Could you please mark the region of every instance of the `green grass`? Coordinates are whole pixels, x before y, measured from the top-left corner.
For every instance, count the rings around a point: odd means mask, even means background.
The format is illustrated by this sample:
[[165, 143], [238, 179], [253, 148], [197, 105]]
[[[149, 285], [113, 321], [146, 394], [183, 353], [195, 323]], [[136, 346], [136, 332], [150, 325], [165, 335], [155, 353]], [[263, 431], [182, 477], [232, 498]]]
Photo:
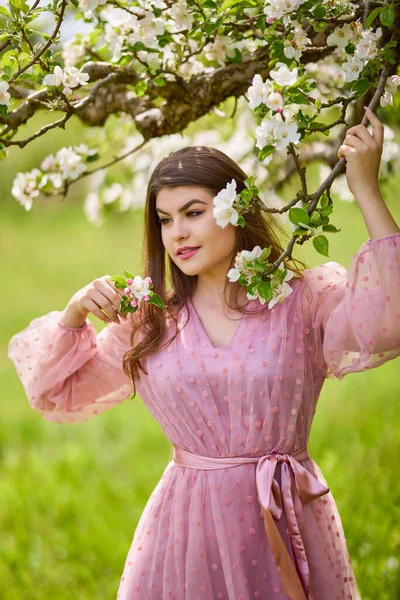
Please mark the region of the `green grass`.
[[[86, 423], [68, 426], [48, 423], [30, 408], [13, 366], [7, 357], [7, 345], [11, 335], [25, 327], [33, 318], [53, 310], [62, 310], [74, 292], [97, 276], [139, 266], [140, 257], [138, 252], [143, 215], [139, 213], [114, 218], [101, 229], [95, 229], [86, 222], [76, 197], [59, 205], [52, 201], [35, 206], [29, 214], [7, 197], [0, 206], [1, 230], [2, 327], [0, 332], [1, 418], [0, 425], [0, 597], [6, 600], [70, 600], [107, 600], [115, 598], [124, 562], [138, 519], [169, 458], [169, 443], [160, 427], [138, 397]], [[400, 487], [398, 472], [400, 446], [399, 423], [399, 360], [369, 372], [347, 376], [342, 382], [328, 380], [323, 388], [310, 439], [310, 451], [325, 476], [338, 504], [363, 600], [392, 600], [400, 597], [400, 571], [394, 562], [400, 551]], [[334, 259], [348, 267], [352, 255], [368, 237], [358, 205], [339, 203], [333, 223], [342, 230], [340, 237], [330, 236], [330, 259], [319, 256], [310, 248], [305, 248], [300, 255], [311, 265]], [[399, 181], [393, 180], [385, 192], [390, 209], [400, 223], [400, 207], [395, 203]]]

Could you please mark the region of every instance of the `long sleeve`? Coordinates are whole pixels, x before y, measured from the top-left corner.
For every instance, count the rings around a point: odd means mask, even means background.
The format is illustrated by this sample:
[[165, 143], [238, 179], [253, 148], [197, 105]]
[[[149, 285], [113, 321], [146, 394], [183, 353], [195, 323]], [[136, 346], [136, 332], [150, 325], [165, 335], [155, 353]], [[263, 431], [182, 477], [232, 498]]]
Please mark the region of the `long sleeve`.
[[125, 353], [131, 346], [130, 341], [131, 323], [129, 318], [119, 325], [114, 323], [108, 324], [98, 335], [93, 324], [88, 318], [82, 328], [72, 328], [60, 323], [61, 311], [53, 311], [43, 316], [35, 319], [23, 330], [12, 337], [9, 343], [8, 356], [13, 361], [26, 393], [30, 405], [47, 420], [61, 423], [68, 422], [82, 422], [118, 404], [131, 395], [132, 386], [122, 367], [122, 360]]
[[341, 379], [348, 373], [357, 372], [375, 368], [400, 355], [400, 232], [364, 243], [353, 257], [348, 271], [337, 262], [327, 262], [304, 272], [305, 283], [303, 301], [306, 329], [311, 337], [309, 345], [312, 359], [313, 367], [325, 377]]

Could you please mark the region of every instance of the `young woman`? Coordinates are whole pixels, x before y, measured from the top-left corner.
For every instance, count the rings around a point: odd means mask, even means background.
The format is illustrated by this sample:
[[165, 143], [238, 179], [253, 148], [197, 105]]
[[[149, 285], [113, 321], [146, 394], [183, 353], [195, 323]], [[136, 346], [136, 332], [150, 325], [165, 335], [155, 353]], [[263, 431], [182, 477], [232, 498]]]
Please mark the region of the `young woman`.
[[[378, 171], [382, 142], [382, 124], [372, 114], [373, 134], [363, 126], [352, 127], [338, 153], [346, 157], [348, 184], [359, 203], [370, 237], [355, 253], [348, 271], [332, 260], [311, 269], [296, 267], [293, 260], [287, 265], [296, 275], [290, 282], [293, 293], [270, 309], [256, 300], [248, 300], [245, 288], [226, 279], [238, 251], [272, 245], [271, 259], [275, 260], [283, 250], [277, 237], [278, 223], [259, 209], [246, 215], [246, 227], [219, 227], [213, 215], [213, 197], [234, 178], [240, 193], [247, 175], [227, 155], [208, 147], [187, 147], [161, 160], [150, 178], [145, 209], [144, 275], [152, 277], [154, 288], [169, 307], [166, 311], [142, 302], [138, 311], [125, 319], [119, 312], [120, 293], [105, 275], [75, 293], [63, 312], [54, 311], [34, 320], [11, 340], [9, 351], [33, 408], [47, 419], [60, 423], [85, 421], [128, 398], [133, 385], [172, 443], [173, 456], [147, 503], [134, 534], [119, 587], [118, 600], [232, 600], [265, 599], [317, 600], [360, 599], [336, 503], [319, 469], [307, 451], [307, 443], [324, 377], [343, 378], [346, 374], [376, 367], [400, 355], [400, 231], [378, 192]], [[97, 335], [88, 313], [112, 322]], [[185, 253], [187, 247], [198, 250]]]

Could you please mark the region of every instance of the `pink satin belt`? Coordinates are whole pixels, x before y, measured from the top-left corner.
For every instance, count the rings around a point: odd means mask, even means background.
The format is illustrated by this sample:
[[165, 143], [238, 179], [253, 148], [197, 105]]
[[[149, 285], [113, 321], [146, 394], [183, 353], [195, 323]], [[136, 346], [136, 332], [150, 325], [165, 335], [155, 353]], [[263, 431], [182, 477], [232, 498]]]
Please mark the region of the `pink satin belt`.
[[[302, 503], [307, 504], [331, 490], [316, 479], [300, 462], [311, 459], [306, 446], [292, 454], [271, 453], [260, 457], [239, 457], [226, 458], [210, 457], [192, 454], [174, 445], [172, 461], [176, 466], [208, 470], [229, 468], [249, 463], [257, 463], [256, 474], [257, 493], [265, 528], [284, 593], [291, 600], [307, 600], [309, 589], [310, 573], [303, 540], [304, 534], [304, 520]], [[294, 558], [294, 563], [274, 521], [281, 519], [282, 511], [284, 511], [288, 526]], [[281, 470], [281, 486], [274, 477], [275, 471], [278, 463], [282, 463]]]

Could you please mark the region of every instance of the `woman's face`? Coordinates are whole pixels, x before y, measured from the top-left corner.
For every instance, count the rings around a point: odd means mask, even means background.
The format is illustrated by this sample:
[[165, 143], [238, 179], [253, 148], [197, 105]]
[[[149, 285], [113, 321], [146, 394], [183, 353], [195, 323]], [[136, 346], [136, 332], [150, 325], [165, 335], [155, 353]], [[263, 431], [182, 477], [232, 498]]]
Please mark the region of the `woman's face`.
[[[207, 189], [197, 186], [179, 186], [172, 188], [162, 188], [157, 195], [156, 202], [156, 210], [161, 222], [161, 230], [162, 240], [166, 250], [175, 264], [187, 275], [198, 275], [207, 273], [211, 275], [221, 275], [226, 278], [235, 244], [236, 238], [235, 226], [230, 224], [223, 228], [217, 225], [213, 212], [213, 199], [215, 194]], [[177, 254], [178, 249], [187, 246], [200, 248], [197, 252], [185, 259], [185, 254]]]

